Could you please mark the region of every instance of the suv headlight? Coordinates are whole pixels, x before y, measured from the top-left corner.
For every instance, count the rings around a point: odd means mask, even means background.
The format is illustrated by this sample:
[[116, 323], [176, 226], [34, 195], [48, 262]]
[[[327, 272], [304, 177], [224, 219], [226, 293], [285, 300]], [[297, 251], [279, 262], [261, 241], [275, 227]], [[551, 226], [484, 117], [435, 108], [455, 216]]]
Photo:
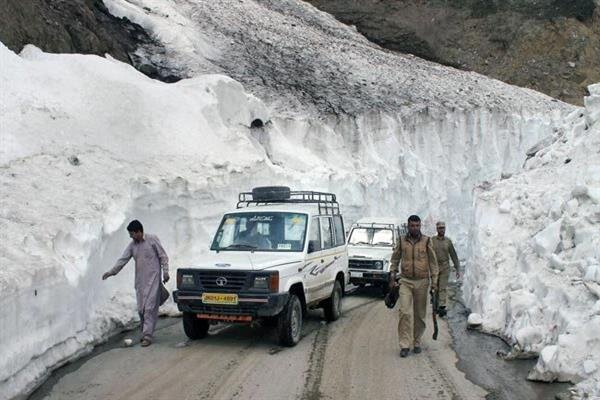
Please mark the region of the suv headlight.
[[383, 269], [383, 262], [381, 261], [375, 261], [374, 266], [377, 269]]
[[265, 290], [269, 289], [269, 276], [256, 276], [255, 275], [254, 280], [252, 287], [254, 289]]
[[279, 273], [272, 273], [268, 275], [259, 275], [255, 276], [252, 284], [251, 289], [259, 290], [268, 291], [275, 293], [279, 290]]
[[181, 274], [180, 285], [182, 287], [191, 287], [195, 286], [194, 274]]

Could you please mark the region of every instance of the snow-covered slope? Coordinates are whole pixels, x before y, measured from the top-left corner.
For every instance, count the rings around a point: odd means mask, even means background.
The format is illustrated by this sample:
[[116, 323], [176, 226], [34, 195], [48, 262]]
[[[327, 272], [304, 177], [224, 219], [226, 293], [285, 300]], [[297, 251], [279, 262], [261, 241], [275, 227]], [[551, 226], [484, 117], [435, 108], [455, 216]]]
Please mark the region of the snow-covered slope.
[[[172, 258], [172, 268], [193, 264], [206, 251], [220, 214], [234, 204], [238, 191], [265, 184], [286, 184], [296, 188], [336, 191], [349, 222], [363, 215], [396, 215], [421, 214], [429, 224], [443, 217], [464, 255], [472, 216], [472, 189], [520, 170], [527, 149], [542, 139], [558, 135], [563, 116], [574, 108], [531, 91], [518, 89], [487, 78], [379, 50], [351, 29], [300, 1], [117, 1], [107, 2], [115, 14], [120, 10], [149, 29], [166, 45], [167, 55], [155, 55], [156, 63], [192, 77], [172, 85], [153, 81], [124, 64], [94, 56], [44, 54], [30, 46], [19, 56], [0, 46], [1, 193], [0, 240], [0, 399], [28, 391], [51, 368], [84, 351], [115, 327], [135, 319], [131, 283], [131, 267], [112, 281], [100, 282], [101, 273], [110, 267], [128, 240], [124, 226], [133, 216], [142, 220], [148, 231], [158, 234]], [[249, 129], [255, 118], [266, 122], [265, 128]], [[201, 75], [207, 72], [228, 73], [245, 85], [221, 75]]]
[[[273, 110], [272, 123], [280, 129], [258, 137], [274, 164], [304, 169], [319, 165], [325, 169], [360, 171], [362, 188], [346, 200], [346, 208], [360, 217], [366, 212], [381, 215], [382, 203], [393, 206], [396, 213], [418, 212], [429, 218], [429, 226], [434, 218], [443, 218], [456, 228], [453, 232], [459, 239], [459, 247], [465, 248], [470, 219], [471, 189], [476, 185], [519, 170], [525, 158], [524, 150], [552, 134], [555, 123], [565, 113], [575, 108], [536, 92], [511, 86], [480, 75], [441, 66], [412, 56], [388, 52], [371, 43], [353, 29], [304, 2], [295, 0], [231, 0], [215, 1], [106, 0], [107, 7], [114, 15], [126, 17], [143, 26], [164, 45], [166, 52], [152, 57], [152, 62], [181, 76], [194, 76], [205, 73], [224, 73], [242, 83], [247, 90], [261, 98]], [[432, 172], [434, 166], [442, 166], [443, 171]]]
[[505, 336], [516, 345], [516, 351], [542, 354], [530, 375], [531, 379], [550, 381], [558, 380], [576, 383], [586, 380], [577, 386], [583, 392], [600, 394], [600, 83], [589, 87], [591, 95], [585, 99], [586, 108], [584, 112], [577, 111], [567, 118], [566, 126], [556, 134], [554, 143], [542, 149], [526, 163], [524, 172], [478, 191], [475, 203], [475, 216], [471, 238], [472, 258], [468, 261], [472, 267], [467, 269], [464, 291], [467, 302], [474, 312], [482, 314], [483, 329]]
[[[105, 0], [108, 10], [115, 15], [125, 17], [141, 25], [165, 45], [166, 53], [154, 55], [150, 61], [181, 76], [193, 76], [206, 73], [223, 73], [242, 83], [246, 89], [257, 95], [282, 115], [298, 115], [332, 113], [338, 115], [357, 115], [372, 111], [378, 113], [390, 111], [394, 114], [413, 115], [417, 112], [429, 112], [471, 109], [477, 107], [506, 112], [549, 111], [550, 98], [533, 91], [514, 87], [478, 74], [461, 71], [425, 61], [413, 56], [389, 52], [370, 42], [354, 29], [343, 24], [305, 2], [296, 0], [176, 0], [167, 2], [160, 0]], [[564, 108], [563, 104], [555, 100], [554, 109]]]

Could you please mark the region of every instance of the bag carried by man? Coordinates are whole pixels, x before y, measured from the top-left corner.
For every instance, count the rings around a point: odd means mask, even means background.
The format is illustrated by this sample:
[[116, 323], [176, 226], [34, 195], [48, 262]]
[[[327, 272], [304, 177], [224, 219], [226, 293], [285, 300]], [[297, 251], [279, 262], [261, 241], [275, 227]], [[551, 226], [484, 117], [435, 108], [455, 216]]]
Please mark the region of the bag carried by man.
[[162, 282], [160, 284], [160, 300], [159, 305], [163, 305], [166, 302], [170, 295], [168, 290], [166, 288]]
[[399, 286], [397, 285], [390, 290], [388, 292], [385, 297], [384, 302], [387, 307], [391, 309], [394, 308], [395, 305], [398, 300], [399, 296]]

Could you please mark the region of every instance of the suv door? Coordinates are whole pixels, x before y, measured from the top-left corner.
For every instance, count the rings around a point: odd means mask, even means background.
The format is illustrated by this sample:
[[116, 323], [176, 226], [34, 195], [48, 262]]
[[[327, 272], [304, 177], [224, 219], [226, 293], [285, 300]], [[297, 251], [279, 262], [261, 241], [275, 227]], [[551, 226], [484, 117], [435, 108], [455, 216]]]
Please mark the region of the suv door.
[[333, 288], [333, 283], [332, 272], [334, 268], [334, 242], [335, 238], [333, 233], [333, 229], [331, 217], [327, 216], [319, 217], [322, 250], [320, 264], [318, 271], [320, 288], [317, 292], [319, 299], [328, 298], [330, 295]]
[[347, 251], [346, 238], [342, 216], [340, 215], [334, 215], [332, 219], [334, 231], [334, 248], [335, 252], [333, 254], [335, 263], [332, 269], [332, 279], [335, 279], [337, 272], [342, 271], [347, 284], [349, 280], [348, 265], [348, 256]]
[[[345, 264], [347, 267], [347, 257], [345, 249], [345, 236], [343, 232], [343, 226], [340, 216], [319, 216], [320, 224], [322, 250], [321, 267], [319, 268], [320, 282], [322, 289], [318, 291], [319, 298], [328, 298], [332, 292], [336, 274]], [[335, 218], [339, 218], [337, 230]]]
[[306, 298], [308, 304], [319, 299], [323, 278], [322, 274], [318, 273], [324, 261], [323, 256], [320, 222], [318, 217], [312, 217], [309, 224], [308, 243], [308, 250], [303, 270], [304, 274], [304, 281], [306, 289]]

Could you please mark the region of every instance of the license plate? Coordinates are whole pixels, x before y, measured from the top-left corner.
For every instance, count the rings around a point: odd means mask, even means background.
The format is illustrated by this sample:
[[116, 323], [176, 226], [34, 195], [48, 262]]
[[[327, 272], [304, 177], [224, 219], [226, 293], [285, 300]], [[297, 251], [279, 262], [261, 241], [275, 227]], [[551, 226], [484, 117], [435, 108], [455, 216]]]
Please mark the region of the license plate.
[[363, 277], [363, 273], [362, 272], [358, 272], [350, 271], [350, 276], [353, 277], [361, 278]]
[[232, 294], [210, 293], [202, 293], [202, 302], [205, 304], [216, 304], [237, 305], [238, 303], [238, 294]]

